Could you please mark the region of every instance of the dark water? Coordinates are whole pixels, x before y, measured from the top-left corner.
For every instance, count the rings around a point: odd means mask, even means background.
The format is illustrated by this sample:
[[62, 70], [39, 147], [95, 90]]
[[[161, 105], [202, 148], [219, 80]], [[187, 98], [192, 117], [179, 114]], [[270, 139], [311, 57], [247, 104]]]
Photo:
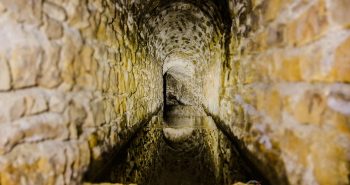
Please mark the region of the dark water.
[[196, 108], [192, 107], [178, 106], [180, 107], [174, 107], [167, 112], [164, 117], [156, 117], [129, 143], [127, 147], [116, 156], [110, 172], [106, 172], [106, 180], [117, 183], [133, 183], [149, 185], [213, 185], [233, 184], [234, 182], [241, 181], [245, 182], [254, 178], [252, 173], [248, 173], [248, 168], [241, 160], [238, 153], [227, 138], [217, 129], [212, 119]]

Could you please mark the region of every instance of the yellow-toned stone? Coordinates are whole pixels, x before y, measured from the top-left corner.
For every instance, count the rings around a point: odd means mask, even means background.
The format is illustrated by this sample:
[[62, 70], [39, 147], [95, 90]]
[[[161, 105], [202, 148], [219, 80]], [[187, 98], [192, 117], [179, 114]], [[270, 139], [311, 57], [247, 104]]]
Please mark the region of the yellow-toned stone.
[[318, 182], [323, 185], [334, 184], [348, 184], [349, 182], [348, 176], [350, 172], [348, 164], [348, 160], [346, 152], [343, 147], [336, 143], [332, 140], [336, 137], [337, 133], [331, 133], [329, 130], [327, 134], [322, 134], [318, 135], [319, 140], [312, 145], [312, 150], [310, 153], [313, 166], [314, 164], [313, 172]]
[[264, 15], [263, 15], [266, 22], [272, 21], [273, 20], [278, 16], [281, 9], [283, 5], [287, 2], [290, 2], [287, 0], [266, 0], [263, 2], [267, 4], [266, 5], [264, 9]]
[[58, 68], [58, 61], [60, 57], [61, 48], [56, 44], [52, 44], [52, 45], [45, 47], [44, 57], [43, 62], [41, 65], [41, 70], [39, 75], [38, 82], [39, 86], [47, 88], [52, 88], [56, 87], [60, 84], [62, 80], [60, 75], [61, 75], [60, 71]]
[[48, 104], [43, 95], [40, 95], [36, 96], [29, 96], [25, 97], [26, 112], [26, 116], [27, 115], [37, 114], [48, 110]]
[[6, 63], [5, 59], [0, 58], [0, 91], [3, 90], [9, 90], [11, 87], [11, 76], [9, 68], [7, 62]]
[[298, 55], [300, 62], [300, 66], [302, 74], [303, 80], [308, 81], [332, 81], [332, 77], [331, 79], [328, 71], [323, 70], [324, 66], [323, 61], [324, 54], [322, 51], [318, 50], [308, 50], [301, 53]]
[[2, 13], [6, 11], [6, 9], [3, 3], [0, 3], [0, 13]]
[[257, 91], [257, 107], [258, 111], [261, 111], [266, 112], [269, 117], [275, 121], [278, 122], [280, 121], [281, 117], [282, 101], [279, 92], [275, 90], [268, 90], [264, 92]]
[[[230, 48], [218, 43], [226, 39], [218, 29], [218, 35], [208, 33], [209, 29], [200, 28], [204, 34], [200, 38], [210, 42], [199, 41], [189, 47], [182, 43], [183, 51], [176, 54], [183, 59], [196, 60], [196, 78], [201, 79], [199, 84], [205, 88], [203, 93], [199, 91], [194, 93], [204, 97], [197, 102], [210, 106], [210, 110], [218, 110], [224, 121], [234, 132], [248, 139], [239, 141], [252, 155], [256, 161], [263, 161], [265, 171], [276, 171], [287, 179], [299, 179], [290, 184], [308, 184], [310, 179], [315, 179], [315, 184], [347, 184], [346, 154], [349, 131], [349, 118], [345, 115], [330, 111], [326, 106], [326, 93], [314, 91], [303, 94], [287, 94], [297, 86], [290, 85], [296, 82], [301, 82], [300, 89], [316, 85], [309, 83], [316, 81], [325, 86], [324, 82], [349, 82], [349, 41], [340, 45], [335, 54], [333, 63], [324, 55], [323, 43], [312, 42], [322, 37], [328, 31], [328, 27], [336, 25], [332, 30], [340, 30], [349, 25], [347, 9], [349, 3], [345, 0], [336, 1], [324, 0], [307, 1], [275, 0], [253, 0], [254, 11], [245, 5], [249, 1], [239, 0], [230, 3], [230, 14], [234, 15], [232, 27], [226, 30], [232, 30]], [[9, 102], [3, 101], [3, 107], [16, 104], [9, 114], [13, 119], [31, 119], [33, 115], [48, 111], [62, 116], [64, 121], [58, 128], [69, 129], [66, 122], [74, 129], [70, 135], [64, 138], [63, 146], [67, 146], [62, 153], [56, 153], [57, 142], [37, 148], [44, 149], [51, 145], [52, 158], [45, 159], [35, 158], [32, 166], [21, 165], [9, 167], [7, 174], [0, 172], [0, 184], [18, 184], [23, 179], [36, 179], [32, 177], [49, 177], [38, 184], [50, 184], [64, 178], [66, 184], [78, 184], [90, 162], [90, 154], [103, 165], [102, 154], [118, 151], [118, 147], [123, 141], [116, 139], [121, 128], [127, 137], [131, 135], [125, 125], [136, 125], [161, 104], [162, 92], [161, 55], [165, 55], [170, 50], [161, 48], [176, 43], [167, 41], [168, 32], [155, 33], [154, 37], [161, 35], [165, 41], [151, 40], [153, 35], [145, 35], [148, 40], [138, 40], [144, 32], [141, 18], [134, 22], [140, 7], [146, 8], [139, 12], [147, 12], [148, 1], [137, 2], [111, 1], [98, 2], [92, 1], [87, 4], [83, 1], [55, 1], [54, 5], [46, 2], [30, 0], [3, 0], [0, 4], [1, 20], [5, 22], [0, 32], [8, 23], [17, 24], [25, 32], [34, 33], [40, 48], [44, 48], [44, 56], [39, 52], [30, 53], [34, 44], [25, 39], [10, 38], [11, 43], [1, 43], [0, 53], [7, 53], [8, 68], [13, 74], [6, 74], [6, 65], [0, 65], [0, 90], [4, 90], [0, 95], [15, 93], [6, 91], [12, 87], [20, 93], [26, 94], [34, 89], [45, 89], [45, 95], [39, 102], [35, 99], [19, 100], [7, 98]], [[61, 133], [40, 140], [34, 140], [49, 131], [59, 133], [57, 127], [45, 127], [45, 124], [54, 125], [44, 116], [44, 126], [25, 124], [26, 129], [36, 131], [24, 132], [25, 137], [30, 136], [33, 140], [19, 140], [16, 149], [31, 142], [30, 149], [43, 143], [62, 139]], [[8, 159], [15, 165], [19, 161], [25, 162], [38, 151], [23, 150], [17, 154], [24, 159]], [[272, 148], [257, 142], [248, 131], [252, 126], [261, 126], [256, 137], [267, 142], [271, 140]], [[61, 104], [58, 109], [47, 106], [46, 98], [50, 99], [56, 93], [61, 93], [63, 98], [57, 100]], [[62, 88], [56, 89], [60, 82], [59, 75], [72, 87], [62, 92]], [[85, 119], [103, 115], [106, 119], [102, 118], [95, 124], [88, 124]], [[198, 33], [189, 29], [187, 33], [177, 32], [176, 36], [189, 37]], [[100, 89], [90, 88], [90, 84], [94, 84], [95, 78], [99, 78]], [[59, 45], [55, 52], [47, 50], [49, 43]], [[281, 23], [275, 21], [286, 21], [286, 27], [273, 27]], [[326, 74], [328, 65], [334, 68], [330, 76]], [[274, 87], [277, 82], [286, 88], [277, 90]], [[192, 49], [204, 43], [209, 48]], [[29, 46], [18, 52], [16, 47], [22, 45]], [[73, 145], [78, 139], [86, 144]], [[198, 81], [191, 81], [185, 84], [192, 86]], [[256, 29], [260, 30], [258, 34], [247, 31]], [[304, 51], [317, 45], [319, 49]], [[289, 46], [283, 49], [284, 41], [288, 42]], [[101, 106], [97, 106], [93, 101], [101, 101]], [[159, 1], [153, 0], [151, 4], [156, 6]], [[155, 27], [155, 32], [165, 27]], [[60, 169], [53, 173], [50, 168]], [[140, 149], [146, 148], [150, 145], [142, 145]], [[308, 44], [303, 48], [293, 47]], [[63, 156], [61, 162], [54, 161]], [[292, 2], [294, 7], [285, 6]], [[0, 162], [9, 157], [4, 155]], [[315, 123], [305, 126], [301, 123]], [[254, 54], [253, 57], [240, 56]], [[217, 107], [219, 101], [223, 107]], [[40, 5], [45, 5], [42, 12]], [[328, 17], [332, 22], [329, 26]]]
[[267, 40], [268, 36], [268, 32], [266, 30], [264, 31], [263, 31], [257, 34], [254, 38], [252, 45], [253, 45], [252, 47], [248, 47], [248, 52], [250, 53], [254, 53], [268, 49]]
[[326, 115], [325, 116], [326, 120], [323, 121], [328, 122], [330, 123], [328, 124], [334, 125], [339, 131], [340, 132], [345, 134], [349, 136], [350, 138], [350, 127], [349, 125], [350, 121], [350, 117], [342, 114], [331, 111], [328, 111]]
[[96, 135], [95, 134], [91, 134], [91, 136], [90, 134], [87, 140], [88, 144], [89, 144], [89, 148], [95, 148], [93, 147], [97, 146], [98, 142], [98, 139]]
[[66, 47], [62, 48], [61, 55], [59, 63], [59, 67], [61, 71], [61, 77], [65, 83], [69, 84], [70, 85], [74, 84], [74, 75], [75, 71], [74, 64], [74, 59], [77, 54], [76, 51], [77, 49], [73, 42], [74, 41], [70, 38], [63, 37], [65, 38], [63, 39]]
[[260, 76], [261, 79], [265, 79], [270, 80], [277, 79], [277, 73], [275, 72], [275, 68], [274, 64], [275, 60], [273, 55], [272, 54], [268, 54], [266, 55], [260, 55], [263, 57], [258, 57], [254, 60], [258, 61], [259, 65], [257, 67], [257, 72], [260, 73], [261, 73]]
[[40, 66], [40, 59], [42, 56], [42, 50], [38, 47], [20, 47], [19, 45], [19, 47], [13, 50], [11, 56], [12, 54], [11, 60], [9, 61], [12, 77], [13, 86], [16, 88], [21, 88], [36, 85], [37, 81], [37, 76], [39, 72]]
[[81, 68], [83, 68], [88, 72], [93, 72], [91, 71], [92, 69], [92, 64], [93, 60], [92, 59], [94, 51], [92, 47], [86, 46], [85, 46], [81, 48], [80, 55], [80, 60], [82, 61], [80, 61], [82, 65]]
[[[141, 48], [141, 42], [136, 42], [138, 32], [133, 30], [136, 26], [136, 22], [132, 22], [133, 16], [125, 9], [124, 2], [115, 2], [107, 1], [103, 3], [96, 1], [87, 2], [79, 1], [5, 0], [0, 2], [0, 12], [1, 16], [0, 37], [4, 42], [0, 43], [0, 58], [0, 89], [1, 109], [6, 119], [0, 117], [0, 122], [9, 126], [1, 128], [3, 132], [8, 132], [10, 136], [18, 137], [9, 132], [13, 130], [21, 135], [13, 142], [2, 135], [0, 141], [14, 148], [1, 148], [0, 185], [23, 184], [80, 184], [85, 172], [89, 169], [94, 167], [92, 160], [100, 160], [101, 166], [105, 164], [101, 156], [117, 150], [127, 139], [133, 133], [132, 129], [124, 131], [125, 139], [119, 140], [118, 135], [121, 127], [125, 127], [125, 122], [129, 121], [128, 125], [134, 125], [144, 119], [161, 103], [162, 87], [161, 65], [157, 63], [158, 59], [151, 58], [144, 44]], [[129, 120], [125, 120], [126, 111], [130, 111], [128, 115]], [[96, 80], [99, 88], [93, 88]], [[19, 29], [12, 32], [11, 28]], [[39, 90], [44, 93], [39, 96]], [[119, 120], [125, 121], [120, 124]], [[137, 49], [139, 54], [135, 55]]]
[[[254, 59], [250, 58], [251, 59], [246, 59], [241, 61], [240, 70], [241, 71], [243, 72], [243, 76], [242, 79], [243, 79], [245, 84], [249, 84], [254, 82], [257, 81], [261, 81], [262, 79], [261, 77], [267, 74], [266, 70], [268, 70], [262, 66], [265, 66], [261, 64], [264, 62], [260, 61], [255, 61]], [[235, 82], [233, 79], [234, 79], [234, 74], [232, 71], [228, 71], [227, 76], [224, 77], [227, 82], [225, 83], [228, 84], [232, 84], [233, 87]]]
[[291, 109], [294, 113], [294, 115], [298, 121], [298, 122], [302, 123], [321, 124], [323, 118], [323, 114], [326, 108], [326, 102], [324, 97], [316, 92], [306, 92], [298, 101], [295, 107]]
[[59, 21], [63, 21], [67, 18], [65, 10], [61, 7], [49, 1], [45, 1], [43, 5], [43, 11], [50, 17]]
[[79, 56], [76, 62], [75, 61], [76, 82], [81, 86], [92, 89], [96, 88], [96, 80], [94, 77], [94, 73], [95, 73], [93, 65], [94, 60], [92, 60], [92, 56], [94, 52], [93, 48], [88, 46], [83, 46], [81, 49]]
[[31, 1], [21, 0], [14, 1], [6, 0], [2, 0], [1, 3], [3, 7], [3, 11], [6, 10], [11, 12], [11, 18], [13, 18], [19, 22], [23, 23], [23, 22], [36, 25], [40, 25], [41, 24], [42, 12], [42, 0], [39, 0], [39, 2], [35, 3]]
[[[104, 24], [99, 24], [97, 29], [97, 33], [96, 35], [99, 40], [103, 41], [107, 39], [108, 39], [106, 32], [106, 25]], [[103, 19], [106, 19], [104, 16]]]
[[307, 159], [310, 152], [310, 148], [309, 143], [310, 142], [312, 141], [305, 141], [301, 138], [296, 135], [292, 130], [287, 130], [283, 135], [280, 141], [282, 145], [282, 150], [286, 150], [284, 151], [287, 152], [289, 156], [295, 156], [296, 160], [300, 163], [296, 165], [308, 166], [307, 165], [308, 159]]
[[118, 113], [120, 112], [120, 110], [121, 98], [117, 97], [119, 98], [115, 98], [114, 103], [114, 111]]
[[350, 82], [350, 38], [347, 38], [344, 42], [339, 45], [335, 52], [335, 58], [333, 62], [333, 69], [332, 73], [335, 77], [337, 81], [344, 82]]
[[63, 35], [63, 27], [60, 22], [51, 18], [47, 17], [46, 19], [45, 26], [45, 31], [49, 39], [57, 39], [62, 37]]
[[119, 73], [118, 71], [118, 89], [120, 93], [121, 94], [126, 93], [127, 90], [125, 86], [125, 80], [126, 82], [125, 76], [123, 72], [124, 71], [120, 71]]
[[275, 62], [279, 62], [281, 63], [276, 70], [277, 76], [281, 77], [279, 78], [285, 81], [299, 81], [302, 79], [301, 74], [301, 72], [300, 61], [298, 57], [294, 57], [288, 58], [285, 59], [281, 57], [282, 58], [277, 57], [279, 58], [275, 58]]
[[279, 92], [275, 91], [271, 91], [273, 92], [269, 92], [269, 94], [267, 94], [266, 101], [266, 108], [268, 113], [270, 117], [276, 121], [279, 121], [281, 117], [281, 113], [282, 105], [281, 98]]
[[289, 23], [288, 23], [286, 27], [287, 41], [290, 45], [294, 45], [298, 46], [306, 44], [310, 42], [318, 39], [326, 33], [329, 27], [329, 21], [327, 15], [326, 6], [324, 0], [319, 0], [316, 4], [311, 7], [304, 13], [296, 19]]
[[338, 0], [334, 1], [328, 1], [328, 2], [330, 6], [329, 10], [332, 18], [335, 23], [339, 24], [344, 27], [349, 27], [350, 25], [350, 18], [349, 20], [350, 14], [350, 10], [349, 12], [350, 6], [350, 1], [346, 0]]

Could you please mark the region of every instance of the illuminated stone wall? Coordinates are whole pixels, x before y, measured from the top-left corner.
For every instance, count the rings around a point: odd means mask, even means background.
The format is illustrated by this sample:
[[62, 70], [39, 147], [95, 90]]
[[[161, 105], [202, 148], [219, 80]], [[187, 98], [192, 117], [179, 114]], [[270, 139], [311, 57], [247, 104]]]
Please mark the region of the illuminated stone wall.
[[[163, 75], [167, 73], [176, 78], [191, 96], [184, 98], [190, 104], [201, 105], [214, 120], [223, 133], [231, 138], [240, 151], [272, 184], [315, 184], [328, 185], [349, 184], [350, 158], [350, 17], [350, 4], [348, 0], [229, 0], [225, 1], [195, 0], [178, 1], [146, 0], [84, 0], [1, 0], [0, 5], [0, 184], [81, 184], [84, 174], [88, 177], [95, 173], [146, 123], [161, 109], [163, 102]], [[194, 101], [190, 101], [192, 94]]]
[[111, 1], [47, 0], [2, 0], [0, 4], [0, 148], [0, 184], [79, 184], [88, 168], [93, 171], [104, 163], [104, 154], [118, 150], [149, 115], [156, 113], [162, 103], [162, 69], [158, 63], [150, 58], [144, 48], [138, 45], [136, 24], [132, 17], [128, 17], [129, 4], [120, 2], [116, 4]]
[[245, 4], [238, 1], [231, 1], [230, 8], [233, 19], [231, 38], [229, 42], [229, 54], [227, 65], [223, 65], [222, 82], [220, 100], [220, 109], [217, 118], [231, 135], [236, 137], [245, 153], [265, 174], [275, 184], [350, 184], [350, 121], [349, 102], [350, 88], [349, 84], [350, 64], [349, 50], [350, 46], [350, 2], [343, 0], [336, 1], [330, 0], [291, 1], [285, 0], [267, 0], [265, 1], [254, 1]]

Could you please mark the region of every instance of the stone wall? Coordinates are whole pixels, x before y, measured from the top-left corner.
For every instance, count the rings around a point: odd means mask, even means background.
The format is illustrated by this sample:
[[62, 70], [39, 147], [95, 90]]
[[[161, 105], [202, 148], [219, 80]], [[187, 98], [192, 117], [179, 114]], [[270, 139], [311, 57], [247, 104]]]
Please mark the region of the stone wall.
[[0, 150], [0, 184], [80, 184], [84, 173], [89, 168], [91, 173], [103, 164], [105, 153], [116, 151], [126, 142], [145, 119], [157, 112], [162, 102], [162, 68], [147, 53], [144, 48], [138, 45], [137, 27], [134, 19], [130, 14], [131, 4], [125, 1], [121, 2], [89, 0], [85, 1], [73, 0], [1, 0], [0, 5]]
[[350, 64], [349, 56], [350, 40], [350, 24], [349, 1], [343, 0], [312, 0], [308, 1], [298, 0], [293, 1], [285, 0], [245, 1], [233, 0], [229, 2], [232, 20], [231, 35], [226, 43], [229, 53], [226, 62], [223, 66], [219, 113], [215, 114], [217, 120], [227, 133], [239, 140], [238, 144], [243, 152], [270, 180], [274, 184], [350, 184], [350, 123], [349, 100], [350, 88], [349, 84]]
[[192, 82], [185, 87], [191, 89], [224, 133], [235, 141], [241, 153], [274, 184], [349, 184], [350, 152], [350, 111], [349, 107], [350, 57], [348, 53], [350, 46], [350, 4], [348, 0], [251, 0], [208, 1], [204, 0], [172, 1], [148, 0], [101, 0], [1, 0], [0, 8], [0, 184], [80, 184], [85, 173], [87, 179], [105, 164], [107, 159], [116, 152], [160, 109], [163, 99], [163, 74], [169, 72], [178, 76], [189, 76]]
[[165, 104], [168, 105], [190, 105], [195, 106], [193, 105], [199, 106], [200, 104], [200, 95], [195, 92], [193, 92], [195, 88], [196, 89], [200, 89], [194, 85], [188, 85], [188, 83], [196, 84], [194, 83], [197, 82], [195, 78], [190, 79], [192, 78], [187, 79], [182, 77], [178, 78], [169, 74], [168, 74], [164, 77], [166, 81], [165, 92], [166, 90], [166, 97]]

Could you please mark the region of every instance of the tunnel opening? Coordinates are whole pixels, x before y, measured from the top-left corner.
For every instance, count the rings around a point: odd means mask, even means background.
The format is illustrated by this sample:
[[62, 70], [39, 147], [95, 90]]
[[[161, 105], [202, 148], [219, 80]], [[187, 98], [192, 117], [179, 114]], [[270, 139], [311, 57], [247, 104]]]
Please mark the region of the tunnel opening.
[[193, 90], [196, 82], [192, 75], [193, 75], [193, 71], [185, 67], [189, 66], [177, 66], [176, 64], [170, 67], [166, 66], [164, 67], [169, 67], [165, 73], [163, 78], [164, 88], [164, 119], [166, 120], [174, 110], [178, 107], [191, 107], [189, 106], [195, 107], [199, 103], [198, 97], [195, 96]]
[[166, 69], [163, 75], [163, 110], [145, 122], [143, 126], [130, 138], [126, 144], [112, 155], [108, 156], [111, 160], [96, 173], [89, 176], [89, 182], [100, 183], [104, 182], [121, 183], [136, 183], [142, 185], [204, 185], [209, 184], [213, 185], [232, 184], [236, 182], [257, 182], [268, 185], [268, 181], [244, 158], [234, 142], [224, 133], [218, 128], [214, 120], [205, 111], [201, 106], [201, 98], [193, 95], [194, 86], [201, 84], [195, 79], [194, 73], [190, 72], [189, 68], [182, 65], [172, 65]]
[[181, 66], [174, 65], [168, 68], [163, 77], [163, 82], [164, 108], [159, 114], [154, 116], [130, 139], [128, 143], [113, 156], [105, 169], [101, 170], [98, 178], [96, 178], [91, 182], [134, 183], [145, 185], [204, 185], [209, 184], [213, 185], [232, 184], [236, 182], [250, 182], [258, 184], [261, 183], [265, 185], [269, 184], [263, 176], [242, 157], [232, 140], [227, 137], [216, 125], [214, 119], [206, 113], [200, 105], [200, 98], [193, 96], [193, 91], [189, 90], [195, 81], [188, 69]]
[[222, 81], [220, 75], [227, 56], [228, 41], [231, 25], [226, 1], [174, 1], [167, 3], [161, 3], [149, 12], [145, 12], [145, 17], [137, 19], [138, 25], [141, 30], [139, 37], [142, 45], [146, 46], [150, 57], [161, 65], [162, 79], [163, 110], [155, 115], [137, 131], [119, 151], [114, 155], [112, 160], [96, 182], [131, 183], [150, 185], [173, 185], [177, 184], [188, 185], [199, 185], [210, 184], [215, 185], [230, 184], [252, 180], [268, 185], [268, 182], [254, 166], [247, 162], [237, 146], [227, 134], [222, 132], [212, 117], [206, 112], [208, 107], [211, 112], [217, 112], [219, 108], [220, 88]]
[[152, 184], [206, 184], [235, 185], [254, 180], [249, 183], [299, 185], [319, 184], [334, 185], [350, 184], [350, 51], [350, 0], [282, 0], [69, 0], [0, 0], [0, 108], [0, 185], [27, 184], [91, 185], [97, 182]]

